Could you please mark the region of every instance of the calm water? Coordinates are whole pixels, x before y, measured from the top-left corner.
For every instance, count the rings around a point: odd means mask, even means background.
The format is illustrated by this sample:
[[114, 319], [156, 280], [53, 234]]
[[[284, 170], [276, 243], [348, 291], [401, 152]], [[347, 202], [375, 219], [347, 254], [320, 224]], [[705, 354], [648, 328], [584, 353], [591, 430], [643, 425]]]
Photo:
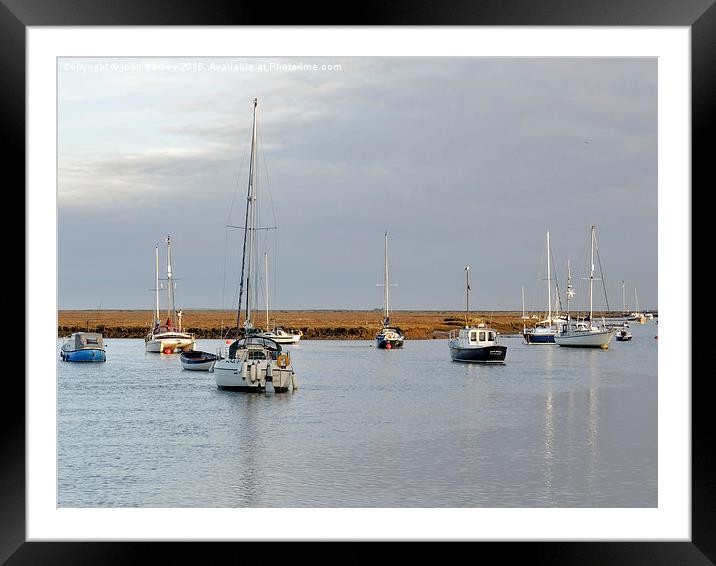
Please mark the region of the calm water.
[[[325, 507], [656, 507], [657, 502], [657, 355], [656, 324], [632, 325], [632, 342], [612, 342], [608, 351], [522, 345], [521, 337], [504, 337], [502, 343], [509, 347], [505, 366], [478, 366], [450, 362], [446, 340], [408, 341], [403, 351], [378, 351], [365, 341], [306, 341], [290, 348], [301, 388], [294, 393], [243, 394], [216, 390], [213, 373], [183, 371], [178, 357], [144, 353], [143, 339], [108, 339], [106, 364], [59, 364], [59, 506], [64, 507]], [[214, 352], [219, 341], [200, 340], [196, 349]]]

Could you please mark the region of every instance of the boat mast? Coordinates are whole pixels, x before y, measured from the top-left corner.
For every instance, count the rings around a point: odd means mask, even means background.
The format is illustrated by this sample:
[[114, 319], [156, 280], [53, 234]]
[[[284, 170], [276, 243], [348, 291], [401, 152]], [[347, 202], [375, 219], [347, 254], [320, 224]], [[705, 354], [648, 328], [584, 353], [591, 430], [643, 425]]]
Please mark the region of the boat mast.
[[246, 281], [247, 288], [246, 305], [246, 316], [244, 324], [245, 328], [249, 329], [253, 327], [252, 320], [252, 308], [251, 293], [253, 289], [251, 285], [254, 265], [253, 260], [255, 244], [255, 230], [254, 230], [256, 215], [256, 192], [255, 183], [256, 173], [255, 168], [256, 150], [257, 128], [257, 99], [254, 99], [254, 109], [252, 129], [252, 136], [249, 173], [249, 184], [247, 202], [247, 219], [248, 223], [245, 229], [249, 240], [249, 248]]
[[623, 317], [626, 316], [625, 294], [625, 283], [626, 282], [622, 281], [622, 293], [623, 303], [623, 307], [622, 314], [623, 312]]
[[525, 309], [524, 290], [524, 285], [522, 285], [521, 293], [522, 295], [522, 319], [525, 319]]
[[638, 299], [637, 291], [636, 286], [634, 290], [635, 300], [635, 311], [638, 315], [640, 313]]
[[568, 275], [567, 288], [566, 296], [567, 294], [567, 314], [568, 320], [570, 317], [570, 301], [574, 296], [574, 292], [572, 284], [572, 278], [570, 262], [568, 259], [567, 264], [567, 271]]
[[172, 314], [174, 310], [173, 283], [172, 277], [171, 258], [171, 251], [170, 236], [168, 235], [166, 239], [167, 247], [167, 263], [168, 299], [167, 311], [168, 315], [168, 320], [171, 321]]
[[469, 285], [469, 271], [470, 267], [466, 265], [465, 269], [466, 277], [466, 302], [465, 325], [467, 329], [469, 326], [469, 297], [470, 286]]
[[160, 325], [160, 318], [159, 295], [159, 259], [158, 246], [155, 246], [155, 325]]
[[593, 224], [591, 227], [591, 251], [590, 274], [590, 289], [589, 293], [590, 305], [589, 315], [590, 325], [592, 324], [593, 306], [593, 291], [594, 269], [594, 247], [595, 227]]
[[389, 324], [389, 287], [388, 262], [388, 241], [387, 230], [384, 235], [384, 326]]
[[547, 273], [548, 295], [548, 323], [551, 327], [552, 322], [551, 307], [551, 282], [550, 259], [550, 248], [549, 229], [546, 233], [547, 253]]
[[268, 273], [268, 257], [267, 252], [264, 253], [265, 273], [265, 284], [266, 306], [266, 330], [269, 331], [269, 296]]

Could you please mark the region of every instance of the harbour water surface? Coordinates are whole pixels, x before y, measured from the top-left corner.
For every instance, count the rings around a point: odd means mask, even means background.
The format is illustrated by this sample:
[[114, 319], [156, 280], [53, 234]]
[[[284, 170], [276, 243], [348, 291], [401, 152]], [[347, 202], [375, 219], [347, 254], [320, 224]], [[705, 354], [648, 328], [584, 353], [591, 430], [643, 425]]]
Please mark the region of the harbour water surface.
[[[368, 341], [305, 341], [289, 348], [299, 381], [299, 390], [287, 393], [243, 394], [217, 390], [212, 373], [182, 371], [178, 355], [145, 354], [142, 339], [108, 339], [106, 364], [58, 363], [58, 506], [65, 507], [657, 507], [657, 327], [653, 322], [631, 326], [632, 342], [612, 342], [608, 350], [567, 349], [557, 346], [526, 346], [520, 337], [502, 337], [508, 348], [506, 363], [500, 367], [451, 363], [446, 340], [407, 341], [403, 350], [378, 351]], [[215, 353], [219, 340], [199, 340], [196, 348]]]

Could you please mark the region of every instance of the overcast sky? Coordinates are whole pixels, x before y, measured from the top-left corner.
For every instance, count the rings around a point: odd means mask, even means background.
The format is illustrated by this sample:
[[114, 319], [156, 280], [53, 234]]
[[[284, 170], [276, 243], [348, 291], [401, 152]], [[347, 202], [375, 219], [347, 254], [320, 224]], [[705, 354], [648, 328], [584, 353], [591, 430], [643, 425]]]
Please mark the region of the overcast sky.
[[[471, 265], [472, 308], [483, 310], [520, 309], [523, 284], [528, 310], [546, 307], [545, 231], [549, 228], [559, 284], [564, 291], [567, 259], [572, 263], [578, 307], [585, 305], [586, 256], [590, 225], [594, 223], [611, 308], [621, 308], [623, 279], [628, 308], [633, 308], [635, 287], [641, 309], [657, 307], [657, 59], [365, 58], [227, 59], [63, 59], [58, 60], [58, 133], [59, 309], [152, 309], [155, 244], [165, 266], [164, 238], [170, 233], [179, 308], [232, 308], [241, 260], [241, 232], [225, 224], [243, 225], [253, 98], [259, 101], [258, 195], [262, 225], [279, 227], [262, 235], [270, 260], [271, 306], [284, 309], [323, 308], [371, 309], [382, 306], [383, 232], [388, 230], [393, 309], [464, 309], [464, 265]], [[286, 64], [320, 65], [318, 70], [276, 68]], [[605, 305], [601, 287], [596, 307]]]

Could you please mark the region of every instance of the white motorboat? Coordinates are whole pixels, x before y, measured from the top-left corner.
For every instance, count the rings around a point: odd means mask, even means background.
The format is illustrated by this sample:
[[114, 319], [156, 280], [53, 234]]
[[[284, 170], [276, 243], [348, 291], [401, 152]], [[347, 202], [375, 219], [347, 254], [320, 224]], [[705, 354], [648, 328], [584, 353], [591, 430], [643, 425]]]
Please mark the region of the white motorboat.
[[[265, 391], [269, 382], [272, 386], [275, 392], [285, 392], [290, 388], [297, 389], [296, 377], [291, 361], [290, 354], [283, 352], [280, 344], [273, 340], [260, 335], [253, 323], [255, 294], [257, 288], [258, 244], [256, 233], [257, 202], [256, 183], [257, 100], [254, 98], [251, 148], [246, 215], [246, 223], [244, 227], [243, 252], [237, 314], [237, 336], [232, 340], [226, 340], [229, 344], [221, 358], [215, 361], [213, 369], [217, 387], [225, 390], [251, 392]], [[246, 295], [245, 312], [243, 327], [240, 322], [244, 290]]]
[[[194, 335], [183, 331], [182, 326], [182, 311], [175, 312], [174, 303], [174, 285], [171, 260], [171, 242], [168, 235], [166, 239], [167, 247], [167, 317], [166, 322], [162, 322], [160, 315], [159, 292], [160, 286], [159, 282], [158, 251], [158, 245], [155, 249], [155, 319], [153, 327], [145, 338], [145, 352], [169, 354], [186, 351], [193, 350], [196, 341]], [[173, 323], [172, 316], [176, 318], [177, 324]]]
[[469, 265], [465, 268], [466, 276], [466, 306], [465, 327], [458, 330], [450, 331], [448, 344], [452, 361], [479, 363], [504, 363], [507, 351], [507, 347], [498, 344], [498, 334], [496, 330], [487, 327], [483, 324], [476, 326], [469, 326]]
[[389, 287], [396, 284], [389, 284], [388, 273], [388, 235], [385, 231], [384, 238], [384, 282], [378, 286], [384, 286], [384, 316], [381, 329], [375, 338], [377, 349], [391, 349], [402, 348], [404, 344], [405, 338], [400, 328], [390, 324], [389, 309]]
[[[593, 324], [593, 295], [595, 239], [595, 228], [592, 224], [591, 231], [591, 254], [589, 284], [589, 318], [573, 320], [568, 314], [566, 321], [560, 324], [559, 329], [555, 336], [555, 341], [559, 346], [568, 347], [601, 348], [607, 349], [614, 334], [613, 330], [606, 327], [604, 323], [600, 326]], [[571, 271], [568, 266], [567, 308], [569, 313], [569, 301], [574, 295], [571, 280]]]

